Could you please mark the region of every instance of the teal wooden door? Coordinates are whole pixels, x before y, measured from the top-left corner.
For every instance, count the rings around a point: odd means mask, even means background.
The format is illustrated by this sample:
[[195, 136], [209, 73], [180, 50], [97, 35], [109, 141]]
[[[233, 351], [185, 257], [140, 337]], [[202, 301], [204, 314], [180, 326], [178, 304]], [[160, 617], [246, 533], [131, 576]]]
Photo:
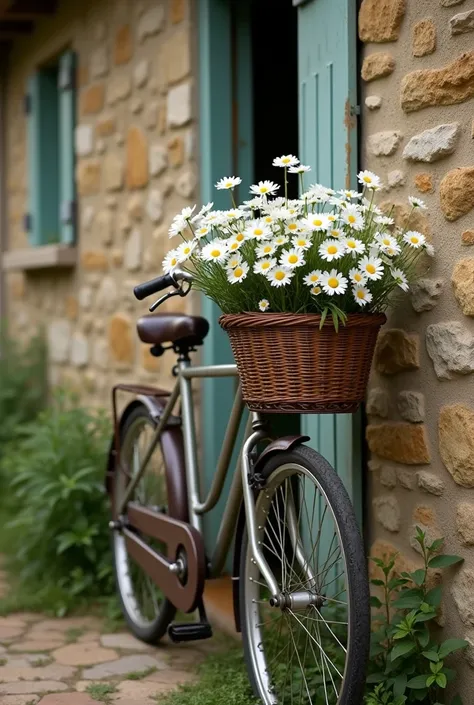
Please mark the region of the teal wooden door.
[[[298, 11], [298, 55], [300, 158], [303, 163], [311, 166], [311, 183], [317, 182], [335, 188], [355, 187], [357, 170], [357, 106], [356, 7], [356, 0], [292, 0]], [[302, 417], [302, 431], [311, 437], [311, 443], [337, 470], [344, 482], [360, 515], [360, 438], [359, 419], [350, 415], [310, 415]]]

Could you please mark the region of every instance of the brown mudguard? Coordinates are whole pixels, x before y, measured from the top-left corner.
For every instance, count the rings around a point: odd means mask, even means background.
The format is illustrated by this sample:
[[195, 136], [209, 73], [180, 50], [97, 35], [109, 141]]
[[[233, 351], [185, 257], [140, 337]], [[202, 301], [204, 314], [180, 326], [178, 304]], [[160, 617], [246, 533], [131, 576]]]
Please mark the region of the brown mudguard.
[[[205, 575], [205, 556], [202, 535], [193, 527], [169, 516], [157, 513], [136, 503], [130, 503], [127, 507], [127, 517], [129, 528], [123, 530], [127, 545], [127, 549], [132, 557], [146, 572], [170, 601], [179, 609], [185, 612], [192, 612], [196, 607], [203, 594]], [[139, 530], [140, 534], [154, 538], [167, 546], [167, 559], [155, 551], [131, 529]], [[186, 568], [186, 575], [181, 579], [169, 570], [169, 566], [181, 556], [185, 558]]]

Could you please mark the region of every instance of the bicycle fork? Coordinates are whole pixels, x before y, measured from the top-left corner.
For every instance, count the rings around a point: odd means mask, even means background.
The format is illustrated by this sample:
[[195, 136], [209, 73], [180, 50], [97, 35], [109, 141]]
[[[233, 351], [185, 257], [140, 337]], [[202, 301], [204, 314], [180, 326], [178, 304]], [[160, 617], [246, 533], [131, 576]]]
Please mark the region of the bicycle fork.
[[[244, 443], [242, 450], [242, 461], [241, 465], [243, 493], [249, 542], [253, 559], [257, 565], [270, 592], [269, 603], [271, 607], [288, 608], [294, 610], [302, 610], [311, 605], [321, 606], [323, 598], [310, 590], [302, 591], [297, 591], [287, 594], [281, 592], [277, 581], [263, 553], [263, 541], [259, 540], [259, 528], [256, 523], [255, 500], [251, 481], [253, 477], [253, 471], [251, 459], [253, 451], [259, 441], [267, 439], [269, 435], [264, 421], [258, 413], [252, 413], [252, 426], [253, 432]], [[293, 498], [287, 498], [286, 514], [288, 518], [288, 533], [296, 560], [305, 577], [305, 585], [316, 587], [316, 578], [307, 559], [304, 554], [304, 550], [299, 537], [298, 520]]]

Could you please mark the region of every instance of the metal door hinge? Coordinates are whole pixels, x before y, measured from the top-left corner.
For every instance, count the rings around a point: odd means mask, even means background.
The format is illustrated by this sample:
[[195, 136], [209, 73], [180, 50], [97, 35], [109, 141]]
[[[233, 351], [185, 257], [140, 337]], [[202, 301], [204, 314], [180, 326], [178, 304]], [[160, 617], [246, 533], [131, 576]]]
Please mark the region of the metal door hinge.
[[76, 217], [77, 209], [75, 201], [64, 201], [61, 205], [61, 223], [64, 225], [74, 225], [76, 221]]
[[31, 232], [32, 228], [32, 217], [30, 213], [26, 213], [24, 216], [23, 222], [24, 226], [24, 230], [27, 232]]
[[350, 110], [351, 117], [352, 116], [360, 116], [361, 112], [361, 106], [359, 105], [351, 105]]
[[27, 93], [24, 97], [24, 112], [26, 115], [30, 115], [32, 111], [32, 98], [31, 94]]

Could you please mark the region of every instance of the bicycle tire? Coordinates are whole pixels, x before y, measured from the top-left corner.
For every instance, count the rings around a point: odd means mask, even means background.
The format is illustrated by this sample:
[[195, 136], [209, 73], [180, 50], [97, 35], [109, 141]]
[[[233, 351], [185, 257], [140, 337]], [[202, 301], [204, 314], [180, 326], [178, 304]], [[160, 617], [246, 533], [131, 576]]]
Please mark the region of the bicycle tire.
[[[131, 570], [128, 563], [125, 542], [119, 531], [114, 533], [112, 538], [115, 578], [120, 605], [126, 622], [133, 633], [140, 640], [150, 644], [155, 644], [166, 634], [168, 626], [176, 615], [176, 609], [170, 601], [165, 598], [160, 602], [159, 614], [147, 624], [139, 618], [139, 614], [133, 607], [133, 597], [126, 592], [127, 584], [131, 582], [130, 573], [128, 579], [123, 570]], [[140, 423], [148, 425], [151, 430], [157, 426], [145, 405], [141, 404], [136, 406], [127, 417], [120, 432], [120, 449], [126, 449], [131, 435]], [[118, 492], [123, 491], [124, 487], [119, 468], [114, 475], [113, 491], [114, 495], [114, 504], [119, 499]], [[164, 463], [165, 459], [161, 450], [161, 443], [156, 450], [162, 453]]]
[[[264, 528], [258, 522], [270, 524], [270, 516], [275, 519], [277, 510], [286, 503], [273, 498], [278, 497], [277, 488], [268, 509], [268, 500], [263, 498], [260, 504], [267, 507], [267, 515], [258, 510], [259, 500], [272, 491], [268, 488], [278, 481], [277, 473], [291, 472], [283, 468], [304, 468], [304, 475], [314, 479], [315, 484], [324, 494], [333, 516], [341, 542], [342, 552], [347, 569], [346, 590], [348, 597], [347, 653], [343, 678], [339, 691], [334, 687], [331, 700], [329, 692], [331, 685], [324, 687], [324, 696], [313, 697], [305, 675], [297, 705], [318, 705], [322, 702], [340, 705], [358, 705], [362, 702], [370, 641], [370, 604], [367, 568], [362, 539], [353, 508], [344, 485], [328, 462], [315, 451], [305, 446], [301, 446], [269, 458], [262, 469], [262, 474], [267, 486], [259, 492], [256, 500], [257, 524], [259, 529]], [[263, 589], [258, 587], [254, 576], [259, 574], [250, 552], [247, 529], [243, 533], [240, 570], [240, 612], [244, 653], [249, 679], [255, 695], [266, 705], [286, 705], [291, 701], [286, 696], [287, 686], [280, 683], [280, 692], [276, 692], [275, 680], [269, 671], [274, 659], [270, 661], [273, 646], [270, 638], [265, 642], [265, 628], [263, 621], [264, 599], [261, 608], [255, 596]], [[324, 666], [330, 671], [322, 651], [313, 648], [313, 654], [320, 656], [319, 677], [327, 681]], [[286, 529], [281, 545], [282, 567], [287, 561], [289, 535]], [[262, 545], [268, 556], [267, 560], [277, 561], [266, 548], [270, 534], [265, 527], [260, 535]], [[299, 617], [295, 609], [296, 618], [313, 628], [310, 617]], [[335, 626], [344, 622], [332, 622], [334, 631], [347, 628]], [[274, 668], [276, 675], [281, 665], [277, 662]], [[303, 665], [302, 672], [306, 671], [306, 651]], [[300, 640], [296, 643], [291, 632], [291, 640], [299, 648]], [[302, 523], [301, 509], [297, 525]], [[296, 580], [288, 570], [289, 580]], [[293, 551], [292, 565], [297, 554]], [[279, 577], [283, 580], [284, 566]], [[279, 626], [280, 632], [288, 628]], [[326, 607], [321, 607], [321, 617]], [[322, 535], [320, 529], [319, 540], [320, 544]], [[313, 622], [322, 622], [319, 617]], [[322, 521], [327, 521], [324, 513]], [[311, 563], [311, 557], [305, 567]], [[289, 669], [293, 669], [292, 660]], [[316, 577], [322, 574], [315, 572]]]

